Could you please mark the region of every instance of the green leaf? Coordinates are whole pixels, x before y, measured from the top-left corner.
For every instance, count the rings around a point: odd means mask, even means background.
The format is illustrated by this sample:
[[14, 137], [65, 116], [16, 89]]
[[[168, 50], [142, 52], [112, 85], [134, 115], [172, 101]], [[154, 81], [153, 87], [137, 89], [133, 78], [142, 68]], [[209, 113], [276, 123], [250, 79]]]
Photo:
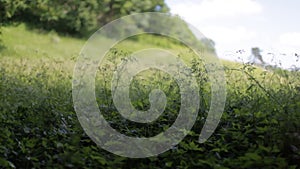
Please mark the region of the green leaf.
[[253, 160], [258, 161], [262, 159], [261, 156], [257, 155], [259, 154], [253, 153], [247, 153], [246, 152], [245, 157]]

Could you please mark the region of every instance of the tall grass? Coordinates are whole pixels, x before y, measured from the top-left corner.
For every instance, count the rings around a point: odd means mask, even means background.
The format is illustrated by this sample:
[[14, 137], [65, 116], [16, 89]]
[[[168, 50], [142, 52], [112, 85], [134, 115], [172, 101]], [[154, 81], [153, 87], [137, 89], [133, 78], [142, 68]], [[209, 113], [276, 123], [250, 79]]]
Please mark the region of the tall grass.
[[[158, 120], [150, 124], [133, 123], [119, 115], [112, 102], [110, 85], [113, 72], [118, 64], [109, 60], [109, 56], [124, 57], [129, 56], [133, 51], [144, 48], [161, 46], [174, 52], [190, 66], [196, 77], [200, 87], [201, 106], [196, 123], [192, 130], [183, 141], [172, 149], [156, 157], [141, 159], [130, 159], [117, 156], [99, 148], [83, 131], [77, 119], [73, 106], [71, 91], [72, 72], [78, 54], [85, 40], [57, 36], [54, 32], [48, 32], [28, 31], [24, 25], [16, 27], [3, 27], [3, 43], [5, 48], [0, 51], [0, 124], [1, 128], [0, 141], [0, 166], [7, 168], [151, 168], [296, 168], [300, 166], [300, 77], [299, 72], [291, 72], [284, 70], [267, 71], [247, 65], [231, 63], [224, 63], [227, 81], [227, 97], [226, 106], [220, 123], [217, 129], [209, 140], [202, 144], [197, 143], [198, 136], [204, 123], [210, 104], [210, 89], [203, 61], [196, 58], [194, 53], [180, 44], [172, 43], [167, 39], [160, 41], [158, 37], [148, 37], [150, 41], [132, 40], [122, 42], [111, 50], [103, 64], [98, 67], [96, 93], [99, 108], [112, 126], [121, 133], [135, 137], [140, 136], [153, 136], [169, 127], [175, 120], [180, 107], [180, 101], [179, 88], [174, 79], [167, 74], [154, 70], [142, 73], [133, 79], [130, 92], [132, 103], [137, 109], [146, 110], [149, 106], [148, 96], [151, 90], [158, 87], [164, 91], [168, 98], [168, 104], [166, 110]], [[52, 41], [53, 37], [59, 38], [59, 41]]]

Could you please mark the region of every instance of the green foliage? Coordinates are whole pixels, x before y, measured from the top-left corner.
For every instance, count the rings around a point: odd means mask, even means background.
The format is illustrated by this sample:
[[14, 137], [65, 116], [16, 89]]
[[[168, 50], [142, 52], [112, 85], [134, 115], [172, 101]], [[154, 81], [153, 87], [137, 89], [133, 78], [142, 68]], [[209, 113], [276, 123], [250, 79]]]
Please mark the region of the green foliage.
[[24, 10], [27, 6], [26, 3], [26, 1], [22, 0], [14, 0], [16, 1], [10, 0], [0, 0], [0, 23], [4, 23], [8, 21], [11, 18], [16, 15], [20, 15], [20, 11]]
[[64, 32], [74, 34], [79, 33], [77, 34], [83, 35], [93, 30], [98, 25], [97, 20], [97, 13], [99, 9], [99, 5], [97, 0], [80, 1], [72, 1], [68, 0], [62, 1], [58, 0], [50, 1], [45, 0], [43, 1], [37, 1], [39, 2], [30, 1], [24, 15], [29, 17], [29, 21], [34, 18], [33, 24], [36, 24], [46, 29], [54, 29], [60, 32]]
[[76, 34], [82, 36], [87, 35], [101, 26], [117, 18], [131, 13], [142, 12], [149, 12], [153, 11], [162, 12], [167, 12], [168, 10], [163, 0], [148, 0], [144, 1], [132, 0], [129, 1], [125, 0], [87, 0], [83, 1], [79, 0], [33, 0], [35, 1], [27, 0], [0, 0], [0, 23], [8, 23], [12, 21], [17, 21], [28, 22], [36, 27], [40, 27], [44, 29], [51, 30], [53, 29], [59, 32], [71, 34]]
[[[123, 41], [109, 52], [104, 63], [100, 65], [96, 80], [96, 94], [99, 107], [111, 125], [118, 131], [131, 136], [150, 136], [166, 129], [173, 123], [180, 107], [180, 100], [179, 89], [174, 80], [167, 74], [152, 70], [134, 78], [131, 84], [131, 90], [132, 104], [137, 108], [143, 110], [149, 107], [148, 95], [151, 90], [158, 87], [165, 91], [168, 98], [168, 104], [166, 110], [156, 123], [147, 125], [132, 123], [122, 118], [113, 106], [110, 92], [110, 82], [112, 74], [121, 59], [130, 55], [133, 51], [145, 48], [162, 46], [174, 52], [190, 66], [200, 85], [201, 106], [196, 123], [192, 130], [184, 140], [170, 150], [156, 157], [141, 159], [132, 159], [116, 156], [98, 147], [83, 131], [78, 121], [72, 104], [71, 85], [73, 67], [75, 63], [74, 58], [84, 43], [83, 40], [61, 37], [52, 32], [40, 34], [26, 30], [24, 24], [17, 27], [3, 27], [3, 42], [7, 46], [0, 54], [0, 149], [0, 168], [138, 168], [274, 168], [299, 168], [300, 148], [300, 89], [299, 72], [291, 72], [283, 70], [267, 71], [248, 65], [225, 63], [225, 69], [227, 80], [227, 102], [221, 121], [213, 136], [203, 144], [199, 144], [197, 140], [209, 109], [210, 89], [208, 80], [203, 61], [195, 57], [195, 54], [183, 45], [164, 38], [160, 41], [156, 36], [146, 37], [137, 37], [139, 43], [132, 41]], [[57, 35], [61, 42], [54, 42], [50, 39]]]
[[169, 10], [164, 1], [165, 0], [146, 0], [142, 1], [138, 0], [103, 0], [105, 1], [100, 1], [101, 6], [103, 11], [103, 13], [100, 17], [100, 21], [104, 24], [109, 22], [122, 16], [127, 15], [132, 13], [153, 12], [168, 12]]

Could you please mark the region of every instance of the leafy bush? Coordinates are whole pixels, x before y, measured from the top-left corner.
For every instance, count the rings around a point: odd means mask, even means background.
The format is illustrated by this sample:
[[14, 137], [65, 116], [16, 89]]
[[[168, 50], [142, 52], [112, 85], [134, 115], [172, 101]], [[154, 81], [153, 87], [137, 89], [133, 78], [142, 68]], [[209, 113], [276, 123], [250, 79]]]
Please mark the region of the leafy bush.
[[[73, 106], [71, 95], [72, 68], [75, 62], [67, 51], [66, 57], [55, 57], [55, 50], [61, 50], [58, 45], [49, 51], [41, 47], [45, 40], [35, 46], [38, 50], [31, 50], [29, 43], [25, 49], [31, 51], [23, 57], [14, 57], [12, 54], [18, 54], [18, 48], [8, 46], [7, 50], [12, 50], [6, 58], [1, 52], [0, 73], [0, 129], [0, 168], [224, 168], [299, 168], [300, 148], [300, 139], [299, 135], [300, 121], [300, 91], [299, 72], [291, 72], [283, 70], [267, 71], [249, 65], [229, 64], [225, 68], [227, 80], [227, 102], [221, 121], [211, 138], [201, 145], [197, 141], [198, 137], [209, 109], [210, 89], [203, 61], [196, 58], [194, 53], [178, 44], [173, 44], [175, 49], [179, 50], [178, 56], [188, 63], [195, 74], [200, 85], [201, 106], [196, 123], [192, 130], [184, 140], [170, 150], [155, 157], [140, 159], [132, 159], [116, 156], [98, 147], [83, 131], [77, 119]], [[109, 52], [106, 60], [99, 67], [96, 79], [96, 94], [99, 107], [113, 127], [124, 134], [132, 136], [146, 136], [155, 134], [171, 125], [176, 117], [179, 107], [180, 96], [178, 92], [179, 88], [171, 77], [166, 74], [153, 71], [143, 74], [144, 79], [138, 76], [132, 80], [131, 87], [132, 104], [142, 110], [149, 108], [148, 93], [158, 85], [166, 92], [168, 99], [167, 111], [161, 116], [158, 122], [151, 125], [143, 125], [135, 123], [130, 123], [119, 115], [112, 103], [110, 85], [109, 81], [118, 63], [113, 61], [129, 55], [134, 51], [125, 50], [129, 47], [145, 47], [133, 42], [123, 42]], [[75, 42], [62, 38], [61, 46], [66, 47]], [[22, 32], [23, 36], [34, 36]], [[21, 49], [22, 54], [26, 53]]]
[[[70, 77], [66, 77], [67, 73], [60, 70], [54, 70], [45, 63], [38, 63], [29, 70], [24, 70], [29, 66], [26, 61], [18, 64], [23, 68], [14, 73], [7, 69], [10, 65], [1, 64], [1, 96], [1, 124], [1, 165], [7, 167], [46, 168], [72, 167], [81, 168], [85, 167], [126, 168], [186, 168], [190, 167], [209, 168], [286, 168], [290, 165], [299, 165], [299, 94], [294, 87], [278, 84], [279, 88], [271, 86], [275, 81], [258, 85], [250, 76], [254, 76], [250, 66], [242, 68], [228, 82], [229, 87], [227, 105], [219, 127], [213, 136], [203, 144], [197, 143], [198, 134], [205, 119], [205, 114], [209, 107], [207, 103], [209, 96], [204, 96], [209, 92], [209, 88], [202, 87], [201, 96], [204, 101], [196, 126], [180, 144], [173, 149], [156, 157], [144, 159], [129, 159], [113, 155], [100, 149], [86, 136], [78, 122], [72, 106], [70, 87]], [[110, 96], [110, 89], [97, 92], [98, 101], [105, 116], [114, 128], [127, 135], [136, 136], [140, 134], [152, 135], [171, 124], [178, 110], [178, 102], [172, 102], [166, 109], [167, 114], [161, 116], [157, 126], [142, 126], [124, 121], [113, 107]], [[133, 104], [140, 109], [144, 109], [150, 105], [147, 99], [149, 92], [145, 87], [146, 82], [137, 78], [132, 87]], [[177, 100], [181, 98], [176, 95], [176, 85], [172, 87], [173, 83], [165, 82], [172, 85], [165, 90], [170, 100]], [[109, 69], [105, 69], [97, 84], [103, 85], [105, 81], [101, 81], [110, 77]], [[158, 74], [149, 76], [149, 82], [154, 82], [163, 76]], [[195, 73], [203, 69], [200, 63], [196, 63], [193, 67]], [[245, 84], [237, 83], [241, 78], [250, 78]], [[228, 67], [228, 77], [233, 76], [233, 71]], [[124, 56], [123, 52], [119, 51], [117, 55]], [[274, 75], [274, 77], [284, 80], [280, 76]], [[111, 65], [107, 68], [115, 69]], [[268, 76], [264, 74], [261, 78]], [[161, 86], [162, 89], [168, 86]]]
[[114, 0], [88, 0], [84, 1], [78, 0], [33, 0], [35, 1], [27, 0], [0, 0], [0, 23], [5, 23], [13, 21], [21, 21], [30, 23], [36, 27], [37, 26], [49, 30], [53, 29], [60, 32], [71, 34], [76, 34], [82, 36], [87, 35], [101, 26], [112, 20], [134, 12], [149, 12], [153, 11], [164, 12], [168, 10], [163, 0], [155, 0], [139, 1], [133, 0], [129, 1], [121, 0], [116, 1]]

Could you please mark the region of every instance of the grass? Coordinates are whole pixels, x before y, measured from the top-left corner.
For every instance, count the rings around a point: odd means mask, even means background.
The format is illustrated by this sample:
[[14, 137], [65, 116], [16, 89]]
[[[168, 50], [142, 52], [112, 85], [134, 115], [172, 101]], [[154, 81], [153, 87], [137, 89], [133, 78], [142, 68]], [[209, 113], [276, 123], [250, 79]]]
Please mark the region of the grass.
[[300, 77], [299, 72], [291, 72], [279, 69], [268, 71], [253, 66], [223, 61], [227, 82], [227, 97], [225, 109], [220, 123], [212, 137], [206, 142], [202, 144], [197, 143], [198, 136], [204, 123], [210, 104], [210, 89], [202, 60], [196, 59], [194, 53], [188, 48], [167, 38], [161, 38], [154, 36], [135, 37], [135, 40], [123, 41], [112, 49], [100, 67], [96, 77], [97, 82], [96, 93], [98, 105], [105, 117], [115, 129], [124, 134], [135, 137], [140, 136], [153, 136], [171, 126], [177, 116], [180, 106], [179, 88], [174, 79], [167, 74], [152, 70], [141, 74], [132, 80], [130, 95], [134, 106], [138, 109], [145, 110], [149, 108], [148, 96], [151, 90], [158, 88], [162, 89], [168, 97], [168, 103], [165, 112], [153, 123], [144, 125], [132, 122], [121, 117], [114, 106], [111, 98], [110, 81], [112, 74], [118, 64], [110, 57], [122, 58], [137, 50], [148, 48], [159, 48], [168, 49], [187, 63], [195, 74], [200, 87], [201, 105], [196, 123], [185, 139], [172, 149], [156, 157], [141, 159], [132, 159], [116, 156], [98, 147], [83, 131], [78, 121], [73, 107], [71, 82], [73, 70], [79, 53], [86, 40], [60, 36], [53, 32], [47, 32], [39, 30], [30, 30], [23, 24], [16, 26], [7, 26], [3, 27], [1, 36], [4, 47], [0, 52], [0, 124], [1, 128], [0, 139], [0, 168], [119, 168], [295, 168], [299, 167], [300, 151]]

